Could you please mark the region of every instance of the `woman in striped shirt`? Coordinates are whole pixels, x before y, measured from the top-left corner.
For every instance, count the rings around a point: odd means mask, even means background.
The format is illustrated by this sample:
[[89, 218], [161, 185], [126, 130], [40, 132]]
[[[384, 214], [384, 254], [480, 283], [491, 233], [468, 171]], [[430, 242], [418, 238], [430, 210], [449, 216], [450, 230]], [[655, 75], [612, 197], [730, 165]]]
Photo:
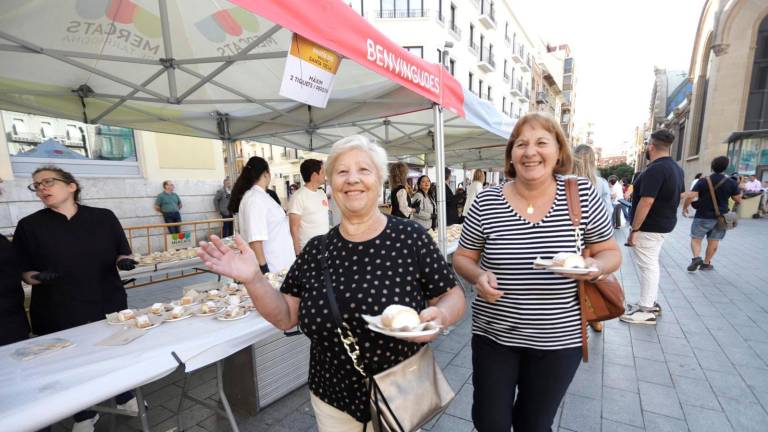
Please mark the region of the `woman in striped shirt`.
[[[621, 257], [608, 216], [593, 186], [585, 178], [577, 178], [582, 211], [581, 227], [577, 236], [569, 215], [563, 174], [570, 173], [572, 162], [571, 151], [563, 132], [556, 120], [548, 114], [530, 112], [518, 121], [507, 144], [505, 155], [505, 173], [511, 182], [482, 191], [474, 201], [465, 220], [459, 247], [452, 260], [456, 271], [475, 286], [478, 295], [473, 304], [473, 334], [472, 343], [474, 396], [472, 414], [475, 427], [479, 432], [508, 432], [513, 425], [516, 432], [549, 431], [558, 407], [578, 367], [581, 357], [580, 311], [577, 295], [577, 279], [594, 280], [617, 270], [621, 263]], [[577, 241], [591, 253], [585, 264], [598, 270], [580, 276], [560, 274], [531, 268], [535, 257], [548, 259], [560, 252], [578, 252]]]

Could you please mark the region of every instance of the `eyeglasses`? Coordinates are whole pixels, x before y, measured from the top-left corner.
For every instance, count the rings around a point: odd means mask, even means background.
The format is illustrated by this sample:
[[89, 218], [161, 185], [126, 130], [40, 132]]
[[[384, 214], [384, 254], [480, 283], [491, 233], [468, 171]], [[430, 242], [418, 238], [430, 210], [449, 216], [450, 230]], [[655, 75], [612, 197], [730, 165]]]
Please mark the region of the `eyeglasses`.
[[59, 182], [68, 183], [64, 180], [59, 178], [51, 177], [49, 178], [45, 178], [38, 182], [34, 182], [26, 187], [31, 191], [35, 192], [40, 189], [41, 186], [48, 188], [52, 187], [56, 181], [61, 181]]

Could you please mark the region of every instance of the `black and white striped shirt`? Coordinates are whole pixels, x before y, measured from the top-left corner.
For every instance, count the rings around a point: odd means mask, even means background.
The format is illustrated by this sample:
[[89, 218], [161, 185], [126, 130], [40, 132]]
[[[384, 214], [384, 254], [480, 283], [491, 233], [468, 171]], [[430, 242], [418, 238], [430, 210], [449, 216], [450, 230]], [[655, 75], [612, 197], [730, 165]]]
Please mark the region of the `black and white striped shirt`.
[[[548, 350], [581, 346], [579, 306], [577, 296], [577, 283], [572, 279], [544, 270], [534, 270], [532, 266], [535, 258], [550, 259], [559, 252], [576, 252], [576, 236], [568, 210], [564, 177], [558, 175], [556, 198], [548, 213], [539, 223], [532, 224], [512, 209], [502, 192], [503, 185], [487, 189], [478, 194], [464, 222], [460, 242], [463, 248], [481, 251], [480, 266], [494, 273], [503, 296], [493, 304], [478, 297], [473, 301], [473, 333], [486, 336], [503, 345], [525, 347]], [[578, 184], [582, 210], [581, 245], [608, 241], [613, 235], [612, 226], [595, 189], [586, 178], [578, 178]]]

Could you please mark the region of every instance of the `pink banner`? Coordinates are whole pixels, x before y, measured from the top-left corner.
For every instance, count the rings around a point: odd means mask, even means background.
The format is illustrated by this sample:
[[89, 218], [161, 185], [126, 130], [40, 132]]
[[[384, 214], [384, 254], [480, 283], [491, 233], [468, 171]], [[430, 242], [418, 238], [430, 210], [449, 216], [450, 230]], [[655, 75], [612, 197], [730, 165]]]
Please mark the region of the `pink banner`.
[[342, 55], [463, 117], [463, 92], [459, 82], [439, 65], [427, 62], [404, 49], [390, 40], [341, 0], [230, 0], [235, 4]]

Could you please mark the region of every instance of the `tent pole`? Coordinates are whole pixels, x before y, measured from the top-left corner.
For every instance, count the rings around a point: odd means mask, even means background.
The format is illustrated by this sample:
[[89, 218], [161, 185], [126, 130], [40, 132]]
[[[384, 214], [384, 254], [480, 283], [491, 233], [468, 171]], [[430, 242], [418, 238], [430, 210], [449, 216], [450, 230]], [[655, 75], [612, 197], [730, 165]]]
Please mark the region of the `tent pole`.
[[437, 104], [433, 104], [434, 124], [434, 132], [433, 136], [434, 142], [435, 160], [437, 183], [436, 190], [437, 194], [438, 234], [438, 247], [443, 256], [447, 258], [447, 242], [446, 219], [446, 196], [445, 161], [444, 148], [443, 109]]

